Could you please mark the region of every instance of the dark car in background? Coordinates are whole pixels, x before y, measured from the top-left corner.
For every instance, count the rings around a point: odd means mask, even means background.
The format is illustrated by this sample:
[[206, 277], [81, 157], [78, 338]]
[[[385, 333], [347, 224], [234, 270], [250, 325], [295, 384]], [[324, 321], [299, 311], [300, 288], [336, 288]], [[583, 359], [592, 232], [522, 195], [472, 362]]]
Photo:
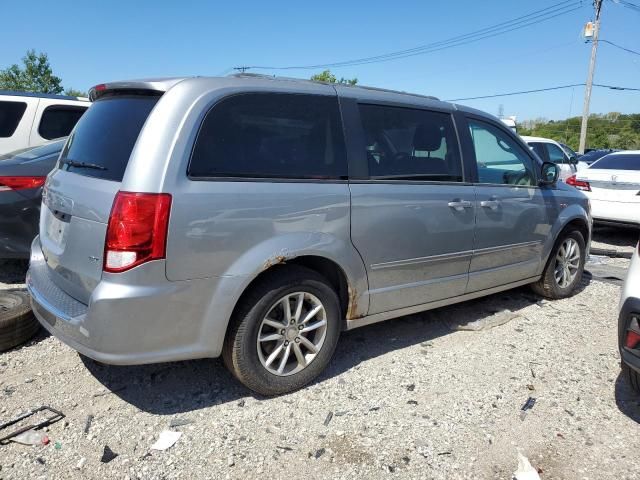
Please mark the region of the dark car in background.
[[32, 241], [38, 233], [42, 189], [47, 175], [54, 167], [67, 138], [61, 138], [40, 146], [16, 151], [0, 156], [0, 259], [13, 258], [29, 258], [30, 246]]

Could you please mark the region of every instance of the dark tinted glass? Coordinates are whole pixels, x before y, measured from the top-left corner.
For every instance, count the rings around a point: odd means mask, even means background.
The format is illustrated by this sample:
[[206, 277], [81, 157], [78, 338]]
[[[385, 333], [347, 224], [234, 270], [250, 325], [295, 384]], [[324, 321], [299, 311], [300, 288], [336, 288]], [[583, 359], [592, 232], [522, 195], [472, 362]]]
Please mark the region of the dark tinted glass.
[[365, 141], [370, 177], [381, 179], [399, 179], [433, 181], [462, 181], [462, 169], [457, 139], [450, 114], [413, 109], [372, 105], [360, 105], [360, 113], [365, 134]]
[[70, 137], [61, 155], [61, 162], [67, 160], [75, 162], [84, 162], [104, 169], [77, 166], [61, 163], [61, 168], [75, 172], [83, 175], [117, 181], [121, 181], [135, 143], [149, 114], [157, 102], [159, 97], [155, 96], [115, 96], [104, 97], [95, 102], [82, 117]]
[[613, 152], [613, 150], [593, 150], [580, 157], [580, 161], [589, 164], [591, 164], [597, 160], [608, 154]]
[[590, 168], [595, 169], [604, 169], [627, 170], [640, 170], [640, 155], [634, 154], [610, 154], [603, 157], [592, 164]]
[[345, 149], [336, 97], [288, 94], [262, 94], [245, 94], [229, 97], [213, 107], [207, 114], [197, 137], [189, 167], [189, 176], [194, 177], [312, 178], [327, 179], [346, 178], [347, 172]]
[[14, 133], [26, 109], [27, 104], [23, 102], [0, 101], [0, 137], [6, 138], [11, 137]]
[[544, 148], [544, 144], [537, 142], [533, 142], [535, 143], [529, 143], [529, 145], [533, 150], [540, 158], [541, 160], [545, 161], [549, 161], [548, 153], [546, 149]]
[[48, 139], [53, 139], [67, 136], [71, 131], [77, 122], [87, 109], [87, 107], [65, 106], [49, 106], [43, 112], [38, 131], [41, 137]]
[[558, 164], [564, 164], [566, 159], [564, 151], [559, 147], [553, 144], [547, 143], [546, 147], [549, 153], [549, 158], [551, 162]]

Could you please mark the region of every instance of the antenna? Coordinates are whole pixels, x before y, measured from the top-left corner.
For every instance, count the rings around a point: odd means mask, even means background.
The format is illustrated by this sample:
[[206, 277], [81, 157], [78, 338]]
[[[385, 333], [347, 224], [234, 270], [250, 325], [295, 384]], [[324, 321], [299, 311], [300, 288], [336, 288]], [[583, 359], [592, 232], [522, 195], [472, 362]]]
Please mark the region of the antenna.
[[242, 73], [244, 73], [248, 70], [252, 68], [253, 67], [247, 66], [240, 66], [236, 67], [233, 67], [233, 69], [238, 71]]

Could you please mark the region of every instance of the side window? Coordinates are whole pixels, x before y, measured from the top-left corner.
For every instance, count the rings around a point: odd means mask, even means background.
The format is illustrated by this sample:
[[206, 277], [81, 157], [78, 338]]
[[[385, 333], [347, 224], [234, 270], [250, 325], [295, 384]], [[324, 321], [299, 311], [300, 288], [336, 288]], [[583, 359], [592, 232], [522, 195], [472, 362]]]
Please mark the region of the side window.
[[69, 135], [74, 126], [87, 109], [87, 107], [81, 107], [61, 105], [48, 106], [43, 112], [38, 129], [40, 136], [46, 139], [53, 139], [63, 137]]
[[548, 153], [543, 144], [539, 142], [535, 142], [533, 143], [529, 143], [529, 145], [535, 153], [539, 156], [541, 160], [545, 161], [549, 161], [548, 158]]
[[532, 159], [513, 139], [500, 129], [488, 123], [469, 119], [469, 127], [475, 150], [479, 183], [521, 185], [527, 186], [535, 184], [534, 164]]
[[365, 135], [366, 149], [370, 178], [462, 182], [462, 167], [457, 138], [450, 114], [415, 109], [362, 104], [359, 108]]
[[0, 101], [0, 137], [5, 138], [11, 137], [17, 128], [22, 118], [27, 106], [26, 102]]
[[557, 164], [561, 164], [566, 163], [565, 153], [557, 146], [548, 142], [546, 145], [548, 151], [549, 157], [549, 161]]
[[272, 93], [251, 93], [229, 97], [214, 106], [206, 115], [196, 140], [188, 170], [190, 177], [236, 177], [259, 178], [329, 179], [347, 178], [346, 156], [337, 98], [328, 96]]

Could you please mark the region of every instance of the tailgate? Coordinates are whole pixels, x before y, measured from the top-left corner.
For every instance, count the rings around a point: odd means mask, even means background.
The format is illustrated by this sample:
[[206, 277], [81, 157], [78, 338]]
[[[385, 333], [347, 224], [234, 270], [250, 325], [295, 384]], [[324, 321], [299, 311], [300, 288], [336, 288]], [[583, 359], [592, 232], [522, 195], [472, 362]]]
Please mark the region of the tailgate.
[[88, 304], [91, 294], [102, 277], [105, 236], [113, 201], [119, 189], [134, 146], [148, 116], [160, 97], [156, 94], [152, 95], [132, 94], [128, 92], [123, 95], [111, 94], [97, 100], [82, 117], [71, 134], [61, 154], [57, 169], [49, 175], [43, 194], [43, 205], [40, 218], [40, 242], [51, 280], [69, 295], [83, 303]]
[[[582, 172], [590, 185], [592, 193], [590, 196], [595, 200], [614, 201], [628, 203], [640, 203], [640, 173], [610, 170], [592, 171], [587, 170]], [[579, 180], [582, 175], [578, 175]]]

